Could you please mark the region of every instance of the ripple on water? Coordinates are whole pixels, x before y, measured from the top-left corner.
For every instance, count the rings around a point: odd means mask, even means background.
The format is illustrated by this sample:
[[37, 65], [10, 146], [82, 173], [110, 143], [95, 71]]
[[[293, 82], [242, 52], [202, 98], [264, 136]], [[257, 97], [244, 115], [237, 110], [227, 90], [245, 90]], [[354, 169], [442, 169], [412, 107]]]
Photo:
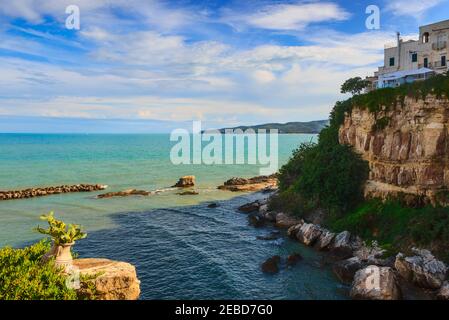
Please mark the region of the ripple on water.
[[[237, 212], [236, 208], [247, 201], [262, 197], [260, 193], [220, 202], [220, 206], [216, 208], [207, 208], [207, 204], [192, 206], [161, 209], [143, 213], [122, 213], [111, 216], [117, 228], [89, 233], [89, 237], [77, 244], [77, 249], [82, 256], [106, 257], [130, 262], [136, 266], [141, 285], [143, 299], [347, 299], [347, 288], [341, 286], [332, 274], [328, 266], [320, 266], [320, 254], [287, 238], [270, 241], [257, 240], [256, 237], [271, 232], [271, 228], [257, 229], [247, 226], [247, 216]], [[274, 276], [265, 275], [260, 270], [260, 264], [266, 259], [274, 255], [285, 257], [299, 251], [304, 257], [303, 261], [293, 268], [282, 268], [281, 272]]]

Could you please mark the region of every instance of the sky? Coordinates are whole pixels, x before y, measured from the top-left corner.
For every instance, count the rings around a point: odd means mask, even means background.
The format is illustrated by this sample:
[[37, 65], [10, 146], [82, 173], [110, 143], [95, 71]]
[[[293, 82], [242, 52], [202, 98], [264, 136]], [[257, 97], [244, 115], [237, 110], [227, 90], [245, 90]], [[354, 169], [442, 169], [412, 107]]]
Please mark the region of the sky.
[[[326, 119], [335, 102], [346, 98], [338, 92], [341, 84], [350, 77], [371, 75], [383, 62], [383, 49], [385, 44], [394, 42], [396, 30], [406, 37], [417, 37], [418, 26], [449, 19], [449, 0], [293, 1], [237, 1], [75, 0], [0, 0], [0, 132], [166, 132], [177, 127], [185, 128], [193, 120], [201, 120], [205, 129], [273, 122], [306, 121]], [[366, 9], [370, 4], [380, 7], [380, 30], [368, 30], [365, 25]], [[75, 4], [80, 10], [80, 30], [66, 28], [66, 7]]]

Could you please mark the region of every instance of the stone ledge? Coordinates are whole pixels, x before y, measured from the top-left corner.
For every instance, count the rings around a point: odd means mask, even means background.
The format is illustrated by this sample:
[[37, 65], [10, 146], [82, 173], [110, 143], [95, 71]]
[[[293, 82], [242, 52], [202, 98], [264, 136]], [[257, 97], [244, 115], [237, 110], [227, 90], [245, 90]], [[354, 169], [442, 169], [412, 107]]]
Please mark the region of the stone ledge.
[[[73, 266], [79, 269], [81, 275], [87, 276], [96, 277], [86, 281], [93, 283], [96, 291], [95, 293], [96, 299], [103, 300], [138, 300], [140, 293], [140, 282], [137, 277], [135, 266], [125, 262], [115, 261], [107, 259], [88, 258], [86, 259], [77, 259], [73, 261]], [[92, 296], [92, 292], [87, 289], [85, 285], [81, 285], [80, 293], [88, 298]]]

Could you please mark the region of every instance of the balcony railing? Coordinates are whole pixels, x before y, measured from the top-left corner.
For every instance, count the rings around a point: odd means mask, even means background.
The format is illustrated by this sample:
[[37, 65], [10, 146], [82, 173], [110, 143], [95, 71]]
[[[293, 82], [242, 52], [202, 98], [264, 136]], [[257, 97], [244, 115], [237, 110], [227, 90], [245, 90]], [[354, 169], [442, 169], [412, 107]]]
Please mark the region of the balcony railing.
[[434, 68], [446, 68], [447, 66], [447, 61], [444, 65], [440, 62], [442, 61], [436, 61], [438, 62], [434, 62]]
[[447, 46], [447, 42], [445, 41], [439, 41], [441, 42], [436, 42], [432, 44], [432, 49], [435, 50], [441, 50], [446, 48]]

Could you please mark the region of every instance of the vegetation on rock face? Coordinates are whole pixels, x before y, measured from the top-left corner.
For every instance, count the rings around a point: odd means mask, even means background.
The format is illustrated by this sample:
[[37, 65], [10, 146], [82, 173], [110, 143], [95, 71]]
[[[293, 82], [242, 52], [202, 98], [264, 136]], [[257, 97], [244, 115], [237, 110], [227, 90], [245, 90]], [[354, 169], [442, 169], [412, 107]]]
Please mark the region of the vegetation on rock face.
[[328, 225], [333, 229], [337, 231], [347, 230], [359, 235], [366, 240], [376, 240], [382, 245], [398, 251], [399, 249], [403, 250], [414, 246], [431, 248], [435, 253], [440, 255], [444, 260], [449, 261], [449, 256], [447, 249], [449, 242], [449, 208], [427, 206], [420, 208], [413, 208], [407, 207], [397, 200], [391, 200], [384, 202], [374, 199], [363, 203], [356, 209], [337, 219], [331, 217], [328, 221]]
[[[431, 93], [438, 98], [449, 97], [449, 75], [438, 75], [428, 80], [405, 85], [395, 88], [389, 88], [373, 91], [366, 94], [356, 95], [345, 101], [337, 102], [331, 113], [329, 126], [322, 130], [317, 144], [302, 144], [293, 154], [288, 163], [281, 168], [279, 178], [280, 193], [270, 201], [270, 207], [304, 217], [310, 209], [324, 209], [326, 213], [324, 224], [336, 231], [348, 230], [368, 240], [376, 240], [391, 252], [396, 248], [404, 249], [413, 246], [428, 246], [444, 259], [449, 260], [445, 249], [449, 244], [449, 208], [434, 207], [412, 208], [407, 207], [398, 199], [383, 203], [379, 200], [363, 201], [362, 188], [368, 176], [368, 165], [349, 146], [339, 145], [338, 132], [345, 119], [345, 113], [351, 112], [354, 107], [367, 109], [376, 115], [376, 123], [373, 127], [373, 131], [382, 130], [389, 125], [389, 119], [385, 116], [377, 118], [377, 114], [395, 106], [408, 96], [416, 99], [424, 98]], [[349, 88], [352, 82], [345, 84], [345, 91], [351, 92]], [[356, 89], [353, 93], [361, 92]]]
[[73, 289], [69, 289], [66, 285], [66, 279], [55, 266], [53, 261], [51, 260], [46, 263], [41, 262], [42, 256], [50, 250], [50, 243], [47, 241], [42, 241], [38, 243], [22, 249], [15, 249], [8, 247], [0, 249], [0, 300], [68, 300], [77, 299], [77, 294]]

